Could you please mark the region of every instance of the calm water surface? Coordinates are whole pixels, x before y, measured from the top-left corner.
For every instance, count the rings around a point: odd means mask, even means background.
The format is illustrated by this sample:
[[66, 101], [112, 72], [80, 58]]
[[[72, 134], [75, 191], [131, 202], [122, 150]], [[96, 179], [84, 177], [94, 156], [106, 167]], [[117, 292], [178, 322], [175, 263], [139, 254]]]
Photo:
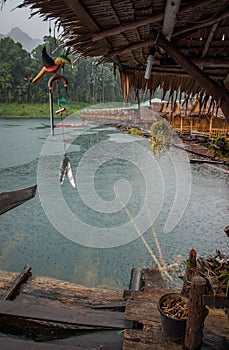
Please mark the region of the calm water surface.
[[[33, 274], [49, 276], [91, 286], [107, 285], [111, 287], [128, 287], [130, 272], [132, 266], [149, 267], [155, 264], [140, 238], [135, 239], [131, 242], [118, 247], [102, 249], [82, 246], [64, 237], [50, 222], [44, 212], [38, 193], [35, 198], [4, 214], [0, 218], [0, 269], [14, 271], [20, 271], [26, 263], [31, 264]], [[183, 260], [187, 258], [189, 250], [194, 247], [200, 255], [214, 252], [219, 249], [226, 253], [228, 249], [226, 236], [223, 230], [228, 223], [228, 183], [227, 174], [205, 165], [193, 164], [191, 168], [192, 178], [192, 188], [190, 198], [184, 214], [178, 224], [168, 233], [164, 233], [163, 228], [170, 209], [171, 199], [174, 195], [174, 187], [170, 181], [172, 175], [168, 172], [167, 176], [163, 204], [154, 226], [161, 249], [167, 262], [171, 263], [176, 256], [181, 255]], [[44, 119], [14, 120], [0, 119], [0, 191], [7, 191], [19, 189], [37, 183], [37, 170], [40, 154], [50, 132], [49, 127], [49, 121]], [[133, 189], [137, 189], [136, 193], [132, 192], [129, 204], [128, 211], [116, 211], [108, 215], [89, 208], [75, 193], [69, 183], [65, 182], [61, 189], [66, 202], [73, 214], [79, 216], [81, 220], [97, 227], [112, 227], [121, 225], [127, 218], [129, 211], [135, 215], [140, 209], [142, 205], [141, 193], [144, 192], [144, 183], [140, 171], [130, 162], [124, 163], [123, 159], [117, 157], [101, 164], [97, 170], [94, 185], [95, 191], [103, 201], [112, 201], [114, 197], [113, 184], [121, 178], [130, 181]], [[71, 142], [71, 146], [68, 150], [68, 155], [75, 170], [86, 151], [93, 149], [95, 145], [104, 140], [122, 140], [117, 144], [120, 151], [125, 145], [125, 140], [131, 141], [129, 135], [121, 135], [116, 129], [94, 123], [91, 128], [75, 137], [78, 131], [73, 129], [69, 130], [58, 131], [67, 141]], [[157, 250], [151, 229], [148, 229], [144, 236], [158, 258]], [[47, 186], [47, 195], [50, 199], [53, 194], [51, 188], [54, 178], [50, 180], [50, 193]], [[85, 183], [87, 180], [88, 168], [85, 172]], [[51, 168], [54, 156], [49, 162]], [[90, 199], [90, 192], [85, 196]], [[53, 201], [54, 210], [57, 203]], [[92, 162], [96, 161], [96, 154]]]

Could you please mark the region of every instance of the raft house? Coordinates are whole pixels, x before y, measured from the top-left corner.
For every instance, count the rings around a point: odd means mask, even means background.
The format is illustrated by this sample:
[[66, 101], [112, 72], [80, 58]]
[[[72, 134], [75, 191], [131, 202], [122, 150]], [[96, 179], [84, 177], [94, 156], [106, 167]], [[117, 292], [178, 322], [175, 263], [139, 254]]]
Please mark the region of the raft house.
[[[182, 290], [177, 292], [167, 288], [157, 268], [132, 270], [129, 289], [121, 292], [88, 288], [50, 279], [30, 275], [31, 266], [27, 265], [20, 275], [1, 271], [0, 284], [0, 348], [6, 350], [31, 349], [35, 350], [118, 349], [117, 338], [123, 336], [121, 348], [125, 350], [178, 349], [227, 349], [229, 344], [228, 319], [229, 297], [212, 288], [210, 281], [201, 268], [208, 272], [210, 263], [197, 258], [193, 249], [189, 257]], [[175, 104], [182, 99], [184, 94], [187, 101], [195, 97], [199, 103], [198, 118], [201, 119], [206, 111], [214, 115], [220, 108], [227, 124], [221, 128], [228, 128], [229, 114], [229, 36], [229, 9], [227, 0], [165, 0], [145, 1], [125, 0], [119, 1], [105, 0], [100, 2], [93, 0], [24, 0], [23, 4], [48, 21], [54, 19], [64, 28], [63, 36], [66, 46], [71, 47], [71, 54], [80, 57], [99, 57], [101, 62], [111, 62], [120, 73], [121, 84], [126, 102], [132, 89], [136, 95], [139, 100], [139, 91], [149, 90], [151, 97], [159, 86], [165, 94], [169, 90], [172, 113], [178, 113], [181, 132], [183, 120], [181, 112]], [[168, 292], [172, 292], [188, 296], [188, 314], [185, 333], [182, 339], [173, 339], [166, 331], [158, 304], [160, 297]], [[85, 337], [91, 332], [96, 339], [96, 332], [100, 333], [100, 344], [87, 346], [83, 340], [79, 346], [66, 344], [66, 338], [81, 334]], [[106, 345], [105, 332], [115, 332], [115, 339], [113, 345]], [[176, 123], [172, 115], [171, 123]], [[19, 333], [23, 338], [16, 337]]]

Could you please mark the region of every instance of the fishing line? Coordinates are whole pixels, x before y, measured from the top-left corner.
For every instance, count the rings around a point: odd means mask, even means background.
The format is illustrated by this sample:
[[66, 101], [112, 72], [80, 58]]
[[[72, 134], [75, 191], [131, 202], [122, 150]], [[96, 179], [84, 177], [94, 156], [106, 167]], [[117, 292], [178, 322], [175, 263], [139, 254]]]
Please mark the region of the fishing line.
[[60, 115], [61, 121], [62, 126], [61, 124], [62, 136], [64, 152], [64, 157], [66, 157], [66, 144], [64, 128], [63, 123], [63, 112], [65, 109], [64, 107], [63, 109], [60, 103], [60, 92], [59, 81], [57, 81], [57, 95], [58, 105], [58, 109], [57, 113], [61, 114]]

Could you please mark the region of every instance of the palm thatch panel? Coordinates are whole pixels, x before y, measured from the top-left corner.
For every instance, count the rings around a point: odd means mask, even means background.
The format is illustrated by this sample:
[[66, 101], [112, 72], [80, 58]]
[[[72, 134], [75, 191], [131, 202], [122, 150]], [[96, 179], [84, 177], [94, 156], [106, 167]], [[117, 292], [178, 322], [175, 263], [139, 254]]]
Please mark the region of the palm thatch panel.
[[[45, 19], [53, 19], [64, 28], [63, 37], [67, 46], [71, 47], [71, 53], [77, 57], [91, 57], [100, 56], [101, 61], [113, 62], [119, 69], [122, 75], [122, 84], [125, 94], [128, 94], [131, 87], [138, 89], [148, 87], [152, 92], [158, 86], [175, 91], [179, 90], [190, 94], [198, 92], [203, 95], [203, 86], [195, 81], [194, 77], [188, 72], [164, 50], [157, 43], [157, 38], [153, 33], [157, 32], [165, 36], [170, 43], [214, 82], [222, 84], [229, 91], [229, 5], [228, 0], [107, 0], [100, 1], [96, 0], [24, 0], [23, 5], [31, 8], [33, 14], [37, 13]], [[144, 72], [146, 68], [147, 58], [153, 45], [155, 47], [153, 68], [149, 81], [144, 81]]]

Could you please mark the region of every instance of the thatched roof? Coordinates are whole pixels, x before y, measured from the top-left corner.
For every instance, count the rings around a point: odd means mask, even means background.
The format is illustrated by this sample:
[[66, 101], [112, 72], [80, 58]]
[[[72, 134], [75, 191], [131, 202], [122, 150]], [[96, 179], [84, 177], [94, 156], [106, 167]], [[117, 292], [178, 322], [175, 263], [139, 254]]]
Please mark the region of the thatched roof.
[[[158, 44], [158, 37], [157, 33], [161, 33], [176, 49], [187, 57], [214, 81], [222, 81], [229, 91], [229, 7], [228, 0], [95, 0], [24, 0], [24, 4], [31, 7], [35, 14], [37, 12], [46, 19], [55, 19], [64, 29], [64, 38], [67, 45], [72, 47], [72, 53], [76, 56], [92, 57], [101, 56], [104, 61], [112, 62], [120, 69], [124, 94], [128, 95], [130, 88], [141, 89], [147, 86], [153, 93], [158, 86], [163, 86], [165, 90], [177, 91], [179, 89], [190, 94], [205, 90], [201, 84], [183, 68], [164, 50]], [[155, 47], [153, 54], [154, 60], [151, 77], [148, 81], [144, 77], [147, 60], [151, 47]]]

